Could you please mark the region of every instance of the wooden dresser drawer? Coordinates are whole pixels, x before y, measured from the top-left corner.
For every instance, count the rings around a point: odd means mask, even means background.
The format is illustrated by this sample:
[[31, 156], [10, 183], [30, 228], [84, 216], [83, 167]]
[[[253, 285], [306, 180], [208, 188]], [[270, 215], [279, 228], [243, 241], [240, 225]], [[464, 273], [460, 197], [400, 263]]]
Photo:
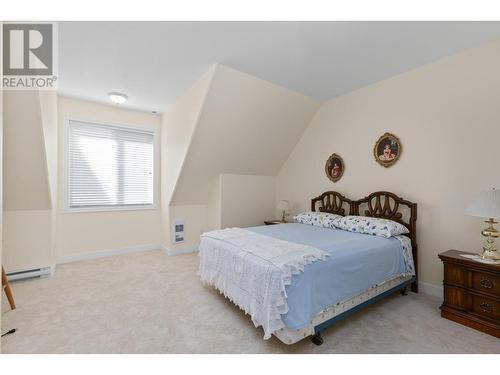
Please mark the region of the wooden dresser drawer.
[[481, 316], [489, 319], [496, 320], [500, 319], [500, 303], [492, 299], [477, 295], [472, 295], [472, 302], [471, 311]]
[[485, 273], [473, 271], [472, 274], [472, 286], [471, 284], [472, 289], [488, 294], [493, 296], [500, 297], [500, 277], [495, 276]]
[[448, 284], [458, 285], [465, 287], [467, 282], [466, 275], [466, 269], [463, 267], [458, 265], [447, 263], [449, 264], [444, 264], [444, 282]]
[[450, 250], [438, 255], [444, 266], [444, 276], [443, 280], [444, 294], [444, 299], [441, 309], [441, 316], [459, 323], [500, 338], [500, 264], [490, 264], [477, 261], [463, 255], [470, 255], [474, 253], [466, 253], [454, 250]]
[[455, 287], [444, 284], [444, 305], [464, 310], [466, 310], [468, 306], [467, 295], [466, 290], [459, 287]]

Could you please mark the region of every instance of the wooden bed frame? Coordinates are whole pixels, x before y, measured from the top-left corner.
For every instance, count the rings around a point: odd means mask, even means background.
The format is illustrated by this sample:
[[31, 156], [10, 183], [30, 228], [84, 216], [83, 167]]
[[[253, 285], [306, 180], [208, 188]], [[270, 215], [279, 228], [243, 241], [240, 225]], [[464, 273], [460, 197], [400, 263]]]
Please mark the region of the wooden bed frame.
[[417, 204], [404, 199], [391, 192], [383, 191], [373, 192], [364, 198], [357, 200], [352, 200], [337, 192], [333, 191], [327, 191], [316, 197], [311, 200], [311, 210], [314, 211], [325, 212], [341, 215], [359, 215], [362, 211], [362, 216], [375, 217], [393, 220], [405, 226], [410, 231], [407, 235], [411, 241], [415, 272], [416, 276], [414, 281], [411, 285], [411, 290], [416, 293], [418, 292], [418, 265], [416, 231], [417, 209]]
[[397, 222], [405, 226], [410, 231], [406, 235], [410, 238], [412, 246], [412, 252], [415, 270], [415, 276], [410, 279], [391, 287], [391, 288], [350, 308], [339, 314], [333, 316], [317, 325], [313, 325], [313, 334], [311, 340], [314, 344], [319, 345], [323, 343], [321, 332], [337, 322], [344, 319], [359, 310], [374, 303], [388, 295], [400, 291], [405, 296], [409, 285], [414, 293], [418, 293], [417, 262], [418, 264], [416, 234], [417, 204], [406, 200], [393, 193], [385, 191], [378, 191], [370, 194], [364, 198], [357, 200], [352, 200], [337, 192], [333, 191], [327, 191], [316, 197], [311, 200], [311, 210], [336, 214], [344, 216], [347, 215], [356, 215], [389, 219]]
[[320, 345], [324, 342], [320, 334], [328, 328], [343, 319], [393, 293], [400, 292], [404, 295], [408, 294], [409, 287], [413, 292], [418, 293], [417, 266], [417, 245], [416, 234], [417, 204], [406, 200], [393, 193], [385, 191], [374, 192], [359, 200], [352, 200], [335, 191], [327, 191], [311, 200], [311, 210], [342, 215], [355, 215], [382, 218], [395, 221], [406, 227], [410, 231], [406, 236], [410, 237], [415, 271], [415, 275], [397, 275], [374, 286], [357, 295], [328, 306], [311, 319], [310, 323], [298, 329], [287, 328], [286, 326], [272, 333], [285, 344], [293, 344], [307, 337], [311, 337], [311, 341], [316, 345]]

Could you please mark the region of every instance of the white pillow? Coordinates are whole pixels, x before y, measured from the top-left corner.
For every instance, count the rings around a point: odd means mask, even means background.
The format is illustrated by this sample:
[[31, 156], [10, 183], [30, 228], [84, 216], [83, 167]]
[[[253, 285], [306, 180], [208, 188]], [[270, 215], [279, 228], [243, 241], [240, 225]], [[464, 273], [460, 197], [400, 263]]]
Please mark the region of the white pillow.
[[361, 216], [345, 216], [336, 221], [336, 227], [343, 230], [360, 233], [380, 236], [388, 238], [392, 236], [409, 233], [408, 229], [401, 224], [391, 220], [380, 218]]
[[299, 223], [317, 226], [328, 228], [335, 228], [337, 223], [342, 217], [342, 216], [334, 214], [322, 212], [303, 212], [293, 217], [295, 221]]

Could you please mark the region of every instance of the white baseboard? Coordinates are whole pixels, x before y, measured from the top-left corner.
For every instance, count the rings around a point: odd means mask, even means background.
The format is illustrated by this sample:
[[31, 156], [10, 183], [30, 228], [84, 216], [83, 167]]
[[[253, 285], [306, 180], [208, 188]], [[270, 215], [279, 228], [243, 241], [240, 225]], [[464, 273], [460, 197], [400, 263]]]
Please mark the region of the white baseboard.
[[419, 292], [433, 296], [442, 298], [443, 296], [443, 288], [439, 286], [435, 286], [435, 285], [423, 282], [418, 282], [419, 288]]
[[198, 247], [189, 247], [172, 250], [163, 245], [161, 245], [161, 247], [162, 251], [166, 253], [168, 256], [172, 256], [190, 253], [198, 252]]
[[52, 265], [47, 267], [37, 267], [29, 269], [12, 271], [8, 271], [6, 274], [8, 281], [12, 282], [18, 280], [30, 279], [39, 277], [40, 278], [45, 278], [53, 275], [53, 269]]
[[157, 250], [161, 248], [161, 246], [156, 244], [149, 245], [143, 245], [121, 248], [106, 250], [97, 251], [86, 253], [58, 257], [55, 264], [61, 264], [79, 261], [88, 260], [117, 255], [121, 255], [126, 254], [153, 250]]

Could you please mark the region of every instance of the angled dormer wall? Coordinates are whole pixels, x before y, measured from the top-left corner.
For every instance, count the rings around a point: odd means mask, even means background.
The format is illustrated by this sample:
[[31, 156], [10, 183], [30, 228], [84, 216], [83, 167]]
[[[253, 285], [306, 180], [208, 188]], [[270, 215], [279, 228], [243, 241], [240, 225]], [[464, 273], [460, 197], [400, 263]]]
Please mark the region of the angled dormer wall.
[[53, 252], [54, 245], [53, 234], [55, 227], [54, 209], [57, 195], [57, 98], [55, 92], [21, 91], [7, 91], [3, 95], [4, 149], [3, 167], [4, 171], [3, 181], [4, 189], [3, 196], [4, 206], [3, 219], [4, 241], [3, 262], [7, 270], [11, 271], [52, 266], [54, 261]]
[[207, 184], [221, 173], [236, 174], [275, 176], [300, 138], [321, 103], [310, 98], [263, 80], [221, 65], [217, 65], [215, 72], [194, 132], [190, 146], [171, 201], [174, 205], [200, 203], [206, 203], [209, 191]]
[[[166, 170], [171, 169], [169, 173], [177, 174], [177, 167], [181, 166], [176, 180], [166, 177], [162, 182], [163, 218], [162, 230], [166, 233], [162, 242], [164, 247], [173, 252], [196, 249], [201, 232], [225, 226], [257, 225], [274, 216], [275, 208], [275, 197], [274, 178], [320, 106], [318, 101], [263, 80], [218, 64], [198, 81], [194, 86], [163, 114], [163, 147], [165, 156], [161, 171], [166, 175]], [[173, 244], [171, 240], [172, 222], [182, 218], [185, 222], [185, 243]], [[255, 193], [266, 202], [273, 202], [256, 210]], [[184, 141], [188, 136], [167, 138], [175, 131], [189, 134], [189, 142]], [[225, 202], [238, 205], [239, 213], [225, 209]], [[169, 159], [167, 155], [180, 147], [182, 152]], [[186, 119], [196, 119], [195, 125]], [[206, 82], [209, 86], [203, 86], [200, 81]], [[167, 193], [173, 188], [172, 196]], [[211, 74], [211, 79], [206, 78], [207, 74]], [[172, 145], [178, 139], [179, 144]]]
[[[162, 116], [161, 143], [161, 212], [162, 244], [167, 250], [171, 241], [170, 214], [171, 210], [170, 205], [190, 146], [192, 141], [194, 132], [198, 122], [216, 67], [212, 66], [207, 72], [194, 83], [192, 87], [177, 100]], [[197, 212], [199, 208], [183, 206], [183, 216], [190, 212]]]
[[4, 95], [4, 161], [4, 210], [11, 211], [45, 210], [52, 208], [45, 153], [45, 149], [39, 92], [35, 91], [6, 91]]
[[46, 159], [46, 172], [49, 185], [52, 208], [55, 208], [58, 195], [58, 100], [56, 91], [39, 91], [40, 111], [44, 144], [45, 155]]

